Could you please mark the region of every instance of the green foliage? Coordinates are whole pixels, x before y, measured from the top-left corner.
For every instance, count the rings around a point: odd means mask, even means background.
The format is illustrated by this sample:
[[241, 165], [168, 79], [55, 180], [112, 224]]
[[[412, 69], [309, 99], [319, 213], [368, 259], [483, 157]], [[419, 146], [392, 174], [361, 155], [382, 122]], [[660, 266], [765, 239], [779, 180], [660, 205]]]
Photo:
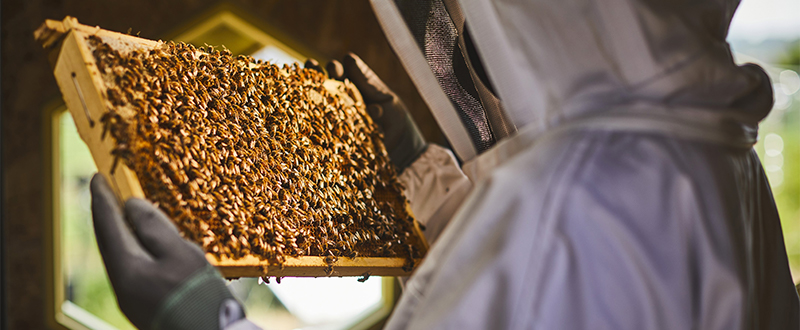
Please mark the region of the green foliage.
[[63, 113], [59, 118], [59, 167], [61, 191], [59, 195], [62, 244], [61, 248], [67, 297], [75, 304], [106, 322], [122, 330], [135, 328], [120, 311], [105, 271], [95, 240], [91, 219], [88, 183], [96, 169], [86, 145], [81, 141], [71, 117], [68, 113]]
[[795, 41], [787, 43], [786, 52], [779, 57], [777, 64], [786, 66], [795, 67], [800, 66], [800, 39], [795, 40]]
[[800, 197], [800, 154], [800, 131], [786, 128], [778, 132], [784, 139], [784, 147], [783, 151], [784, 163], [783, 169], [784, 177], [783, 182], [774, 191], [774, 195], [781, 219], [784, 234], [784, 238], [791, 269], [796, 279], [800, 278]]

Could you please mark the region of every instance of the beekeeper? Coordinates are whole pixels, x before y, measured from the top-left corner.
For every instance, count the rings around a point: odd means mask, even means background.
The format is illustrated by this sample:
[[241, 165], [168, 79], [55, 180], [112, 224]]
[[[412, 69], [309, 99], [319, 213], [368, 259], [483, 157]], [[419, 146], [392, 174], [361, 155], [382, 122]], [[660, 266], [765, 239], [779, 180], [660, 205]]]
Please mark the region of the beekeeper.
[[[371, 114], [384, 129], [392, 161], [401, 168], [413, 212], [427, 226], [426, 237], [435, 244], [410, 280], [386, 327], [392, 329], [523, 329], [799, 329], [799, 301], [790, 276], [779, 219], [763, 169], [752, 147], [757, 140], [758, 124], [772, 108], [772, 91], [768, 76], [757, 65], [736, 66], [725, 38], [737, 0], [659, 1], [628, 0], [540, 1], [371, 0], [388, 39], [456, 152], [424, 142], [401, 102], [358, 57], [351, 55], [329, 67], [331, 77], [351, 79], [362, 92]], [[145, 328], [254, 328], [197, 246], [182, 240], [166, 217], [146, 201], [129, 200], [124, 208], [138, 239], [125, 227], [121, 212], [102, 178], [92, 180], [94, 216], [98, 242], [121, 307], [135, 325]]]

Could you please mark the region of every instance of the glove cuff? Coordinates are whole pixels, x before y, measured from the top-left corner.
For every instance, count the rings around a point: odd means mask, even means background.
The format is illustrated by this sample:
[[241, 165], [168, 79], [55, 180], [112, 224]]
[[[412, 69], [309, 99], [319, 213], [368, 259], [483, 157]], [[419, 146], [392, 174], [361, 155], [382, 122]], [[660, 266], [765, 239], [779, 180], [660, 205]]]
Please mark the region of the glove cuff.
[[407, 112], [404, 119], [405, 121], [405, 130], [401, 136], [400, 141], [388, 151], [390, 161], [395, 165], [398, 174], [402, 173], [404, 169], [411, 165], [423, 153], [427, 150], [428, 145], [415, 123]]
[[220, 308], [224, 301], [234, 298], [226, 286], [219, 272], [210, 264], [193, 274], [180, 286], [169, 294], [160, 305], [153, 320], [152, 329], [156, 330], [167, 329], [220, 329]]

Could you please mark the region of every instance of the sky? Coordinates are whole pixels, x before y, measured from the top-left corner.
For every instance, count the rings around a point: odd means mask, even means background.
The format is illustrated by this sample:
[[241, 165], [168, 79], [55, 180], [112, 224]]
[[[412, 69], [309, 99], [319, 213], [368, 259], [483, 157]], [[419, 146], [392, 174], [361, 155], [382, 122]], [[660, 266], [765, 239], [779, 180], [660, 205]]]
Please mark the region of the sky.
[[729, 32], [729, 39], [733, 39], [746, 40], [750, 42], [755, 43], [768, 39], [779, 39], [790, 40], [800, 38], [800, 0], [742, 0], [731, 24]]

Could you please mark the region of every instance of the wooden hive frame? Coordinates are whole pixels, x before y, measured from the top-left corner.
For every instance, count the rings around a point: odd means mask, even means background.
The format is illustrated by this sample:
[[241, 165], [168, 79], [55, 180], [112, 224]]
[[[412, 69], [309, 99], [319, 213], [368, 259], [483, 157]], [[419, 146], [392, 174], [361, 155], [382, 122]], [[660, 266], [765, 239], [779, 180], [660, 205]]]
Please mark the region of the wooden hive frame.
[[[35, 38], [42, 44], [48, 55], [58, 85], [81, 138], [88, 146], [99, 172], [108, 179], [121, 202], [132, 197], [146, 198], [135, 172], [123, 164], [118, 164], [116, 170], [111, 174], [113, 159], [111, 152], [116, 144], [111, 138], [101, 139], [103, 129], [100, 118], [106, 110], [105, 92], [106, 88], [94, 58], [85, 40], [88, 36], [96, 35], [116, 49], [150, 49], [160, 46], [163, 42], [150, 40], [80, 24], [75, 18], [67, 17], [62, 21], [48, 20], [35, 32]], [[275, 264], [250, 254], [238, 259], [220, 258], [211, 253], [206, 253], [207, 260], [227, 278], [270, 276], [322, 277], [329, 276], [326, 272], [327, 264], [324, 257], [314, 256], [286, 257], [284, 264]], [[334, 271], [331, 276], [360, 276], [368, 274], [378, 276], [407, 276], [412, 273], [403, 269], [406, 259], [401, 257], [341, 257], [332, 264]], [[357, 99], [355, 103], [362, 103], [358, 92], [351, 83], [329, 80], [324, 83], [324, 87], [333, 93], [346, 95], [349, 89]], [[414, 219], [414, 230], [427, 250], [427, 245], [418, 223]], [[415, 260], [417, 265], [422, 260]]]

